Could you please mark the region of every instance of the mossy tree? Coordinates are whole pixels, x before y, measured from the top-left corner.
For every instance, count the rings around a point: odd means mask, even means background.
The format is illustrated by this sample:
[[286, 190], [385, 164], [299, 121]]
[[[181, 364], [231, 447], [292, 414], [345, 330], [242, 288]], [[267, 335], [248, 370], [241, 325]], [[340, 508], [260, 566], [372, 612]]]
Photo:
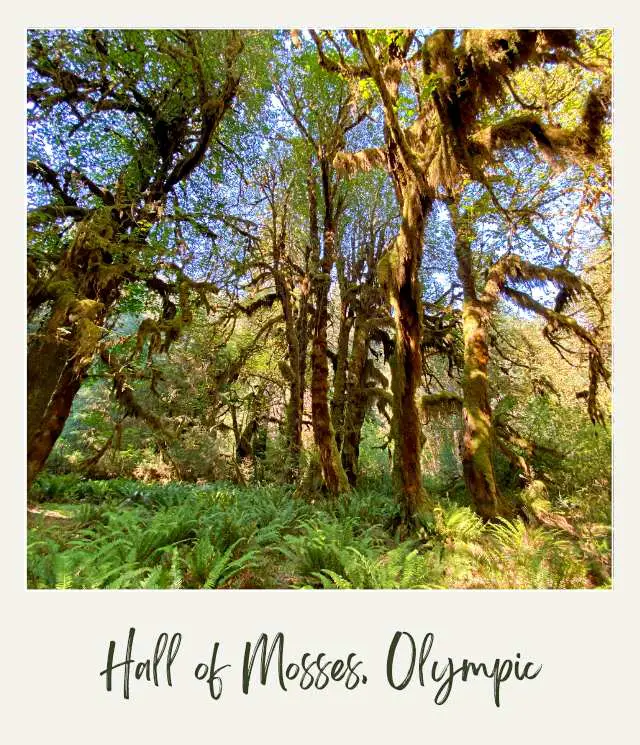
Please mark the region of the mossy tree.
[[333, 271], [341, 248], [347, 187], [332, 162], [343, 146], [347, 133], [362, 121], [367, 112], [367, 106], [356, 102], [348, 86], [322, 69], [313, 50], [298, 40], [299, 52], [291, 51], [291, 67], [276, 87], [276, 95], [298, 133], [308, 155], [307, 180], [310, 254], [312, 270], [310, 278], [314, 305], [311, 323], [311, 410], [314, 438], [318, 452], [325, 487], [330, 496], [349, 491], [349, 483], [343, 468], [330, 409], [330, 388], [327, 331], [329, 316], [329, 300]]
[[[69, 414], [70, 407], [105, 334], [105, 324], [129, 282], [163, 282], [155, 274], [160, 246], [153, 228], [163, 222], [170, 198], [206, 158], [211, 141], [238, 94], [243, 40], [241, 32], [189, 32], [91, 31], [73, 32], [34, 32], [30, 34], [28, 95], [31, 152], [28, 169], [36, 195], [29, 219], [31, 234], [27, 309], [37, 328], [30, 338], [28, 360], [28, 483], [32, 481], [45, 462]], [[189, 283], [189, 276], [176, 277], [175, 286]], [[176, 306], [173, 302], [173, 326], [187, 318], [175, 317]], [[161, 270], [176, 275], [169, 261]]]
[[[505, 353], [496, 331], [504, 317], [540, 315], [545, 336], [563, 356], [569, 347], [588, 379], [582, 397], [593, 420], [602, 420], [597, 385], [609, 375], [598, 289], [589, 290], [583, 224], [587, 214], [607, 237], [609, 79], [606, 59], [593, 49], [606, 39], [598, 32], [355, 30], [343, 32], [268, 32], [261, 60], [251, 32], [34, 32], [31, 36], [29, 86], [29, 474], [36, 475], [64, 423], [75, 395], [90, 370], [112, 382], [117, 411], [111, 443], [120, 442], [123, 417], [147, 429], [179, 478], [207, 478], [216, 472], [244, 479], [238, 462], [251, 457], [258, 430], [268, 426], [278, 465], [276, 477], [299, 485], [305, 447], [316, 461], [326, 493], [339, 494], [357, 483], [362, 422], [377, 403], [375, 433], [392, 440], [394, 485], [404, 532], [433, 501], [424, 489], [420, 450], [433, 429], [434, 411], [464, 413], [463, 471], [478, 514], [487, 519], [504, 513], [493, 456], [497, 447], [530, 478], [522, 437], [508, 429], [500, 397], [509, 387], [494, 371]], [[200, 433], [217, 461], [217, 442], [225, 442], [227, 469], [190, 463]], [[452, 240], [438, 240], [425, 251], [425, 237], [443, 215]], [[102, 429], [95, 456], [102, 459], [109, 433]], [[249, 93], [269, 103], [263, 109], [246, 105]], [[558, 192], [558, 211], [548, 211]]]
[[245, 288], [249, 294], [249, 298], [236, 306], [241, 313], [251, 317], [278, 304], [281, 310], [281, 316], [270, 313], [265, 322], [271, 328], [282, 322], [287, 359], [279, 360], [279, 369], [288, 389], [288, 399], [285, 411], [284, 434], [288, 461], [283, 474], [290, 481], [298, 480], [303, 441], [302, 435], [308, 361], [311, 313], [311, 246], [298, 214], [303, 208], [305, 197], [304, 181], [292, 165], [291, 159], [275, 149], [269, 152], [270, 160], [258, 174], [258, 188], [267, 205], [268, 215], [263, 224], [264, 237], [252, 250], [247, 262], [247, 269], [250, 276]]
[[[359, 61], [328, 32], [313, 34], [322, 64], [366, 91], [371, 80], [384, 111], [384, 147], [337, 155], [336, 164], [347, 172], [379, 166], [385, 167], [393, 182], [402, 216], [401, 228], [381, 264], [381, 276], [386, 287], [396, 323], [396, 340], [393, 371], [394, 415], [394, 474], [406, 521], [425, 505], [420, 466], [421, 435], [416, 396], [421, 370], [421, 297], [418, 272], [421, 263], [425, 223], [435, 200], [466, 178], [488, 185], [486, 170], [497, 150], [534, 143], [551, 157], [589, 157], [594, 154], [611, 89], [607, 76], [589, 96], [581, 123], [572, 129], [545, 122], [539, 112], [530, 110], [513, 90], [512, 76], [528, 65], [584, 64], [574, 31], [472, 30], [457, 34], [452, 30], [438, 30], [421, 38], [414, 30], [382, 31], [347, 30], [345, 42], [358, 52]], [[505, 115], [487, 126], [485, 114], [490, 106], [503, 107]], [[474, 335], [479, 323], [473, 313], [467, 313], [468, 334]], [[496, 514], [490, 503], [482, 512], [488, 517]], [[474, 346], [481, 357], [482, 343]]]
[[[361, 435], [366, 413], [375, 402], [382, 416], [388, 417], [387, 408], [390, 396], [387, 379], [380, 368], [389, 355], [392, 342], [387, 331], [393, 325], [377, 275], [376, 267], [394, 230], [397, 219], [392, 199], [376, 172], [360, 176], [360, 183], [354, 182], [355, 197], [348, 209], [349, 228], [347, 240], [337, 262], [340, 293], [340, 316], [332, 408], [332, 416], [343, 465], [350, 484], [355, 485], [358, 478], [358, 465]], [[359, 203], [357, 196], [368, 194], [366, 201]], [[382, 344], [382, 360], [379, 348]]]
[[[558, 126], [565, 91], [554, 99], [545, 89], [539, 90], [537, 99], [529, 87], [530, 107], [546, 112], [537, 121], [535, 135], [521, 140], [517, 130], [510, 129], [513, 118], [489, 125], [502, 156], [523, 147], [525, 163], [542, 154], [542, 163], [520, 169], [535, 177], [528, 184], [526, 174], [514, 181], [503, 164], [502, 177], [495, 173], [484, 184], [484, 197], [470, 207], [461, 207], [462, 191], [451, 187], [448, 192], [451, 217], [455, 234], [454, 248], [458, 276], [463, 292], [462, 322], [464, 347], [463, 398], [464, 433], [462, 447], [462, 457], [465, 479], [478, 513], [486, 519], [510, 512], [498, 493], [493, 466], [493, 447], [499, 436], [492, 426], [488, 375], [490, 325], [501, 296], [507, 298], [524, 310], [536, 313], [546, 319], [545, 335], [556, 347], [555, 334], [568, 333], [581, 341], [588, 351], [590, 378], [588, 395], [589, 413], [594, 422], [600, 417], [595, 401], [599, 379], [609, 379], [598, 338], [598, 321], [589, 329], [566, 314], [568, 306], [580, 296], [586, 297], [596, 311], [602, 311], [599, 302], [589, 285], [568, 268], [576, 252], [574, 233], [577, 225], [595, 211], [598, 200], [588, 197], [593, 191], [594, 171], [599, 171], [596, 181], [608, 172], [608, 150], [603, 133], [609, 105], [609, 82], [606, 74], [594, 79], [591, 91], [577, 100], [573, 108], [582, 109], [572, 125]], [[479, 263], [472, 247], [475, 238], [473, 222], [483, 210], [494, 213], [493, 220], [502, 224], [506, 240], [502, 248], [502, 257], [484, 267], [484, 281], [476, 274]], [[563, 238], [549, 236], [540, 225], [540, 217], [554, 201], [568, 200], [563, 191], [582, 195], [573, 207], [573, 220], [567, 225]], [[515, 253], [516, 246], [534, 242], [547, 250], [547, 261], [534, 263]], [[531, 288], [546, 286], [554, 288], [557, 294], [553, 309], [532, 297]], [[555, 181], [564, 184], [558, 197], [551, 186]], [[593, 224], [591, 243], [602, 232]], [[496, 141], [494, 132], [508, 132]], [[502, 196], [510, 193], [508, 202]]]

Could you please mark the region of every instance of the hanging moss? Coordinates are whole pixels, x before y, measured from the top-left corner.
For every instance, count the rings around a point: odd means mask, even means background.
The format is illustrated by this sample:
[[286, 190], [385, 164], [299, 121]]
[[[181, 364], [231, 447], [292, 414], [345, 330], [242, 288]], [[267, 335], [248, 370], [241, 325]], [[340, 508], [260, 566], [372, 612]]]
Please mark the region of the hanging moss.
[[144, 319], [140, 324], [137, 332], [136, 341], [136, 352], [141, 352], [146, 341], [150, 341], [147, 356], [147, 358], [150, 362], [152, 358], [160, 349], [162, 344], [162, 339], [160, 327], [158, 323], [152, 319]]
[[50, 281], [47, 285], [47, 291], [54, 299], [60, 302], [68, 308], [76, 299], [76, 289], [73, 281], [66, 279]]
[[452, 392], [443, 391], [438, 393], [424, 395], [421, 399], [421, 407], [427, 423], [438, 418], [461, 412], [463, 400], [459, 395]]
[[354, 153], [342, 152], [338, 153], [335, 157], [333, 163], [336, 170], [347, 175], [351, 176], [358, 172], [367, 172], [376, 167], [384, 167], [386, 164], [386, 153], [384, 149], [380, 148], [368, 148]]
[[400, 257], [396, 242], [394, 239], [377, 263], [377, 275], [382, 288], [389, 292], [390, 289], [397, 284], [397, 279], [400, 273]]

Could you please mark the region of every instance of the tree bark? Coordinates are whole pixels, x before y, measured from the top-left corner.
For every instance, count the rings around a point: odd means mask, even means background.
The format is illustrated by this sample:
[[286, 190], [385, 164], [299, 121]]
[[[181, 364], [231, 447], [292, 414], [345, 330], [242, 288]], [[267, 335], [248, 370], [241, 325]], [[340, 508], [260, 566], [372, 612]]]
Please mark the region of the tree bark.
[[[43, 467], [64, 427], [70, 413], [73, 401], [86, 375], [88, 365], [79, 370], [69, 358], [64, 364], [53, 391], [43, 414], [31, 422], [30, 435], [27, 444], [27, 490], [31, 487], [34, 480]], [[45, 366], [50, 360], [44, 359]]]
[[69, 349], [62, 341], [45, 336], [36, 340], [29, 346], [27, 360], [27, 449], [31, 447], [36, 435], [42, 424], [51, 398], [55, 391], [64, 369], [68, 361]]
[[329, 375], [327, 349], [327, 289], [320, 288], [316, 294], [317, 307], [316, 311], [312, 349], [312, 376], [311, 383], [312, 419], [315, 443], [318, 449], [325, 484], [329, 494], [333, 496], [348, 490], [348, 482], [341, 463], [331, 420], [328, 401], [329, 387], [328, 379]]
[[476, 511], [484, 519], [494, 519], [499, 512], [499, 497], [493, 467], [493, 457], [491, 411], [488, 388], [488, 371], [487, 312], [479, 301], [469, 300], [463, 303], [464, 372], [462, 382], [463, 394], [463, 415], [464, 429], [461, 452], [464, 478]]
[[402, 519], [405, 524], [413, 522], [417, 513], [429, 505], [423, 486], [421, 468], [422, 431], [416, 396], [421, 377], [422, 304], [418, 270], [421, 261], [423, 236], [428, 201], [420, 195], [417, 185], [406, 178], [398, 187], [403, 217], [400, 231], [380, 265], [382, 283], [388, 293], [393, 312], [396, 332], [395, 349], [391, 362], [393, 405], [392, 431], [394, 444], [393, 481], [400, 504]]
[[344, 436], [342, 446], [342, 462], [350, 485], [355, 486], [357, 481], [360, 437], [366, 409], [366, 401], [364, 389], [365, 383], [365, 368], [368, 345], [367, 319], [359, 314], [355, 322], [352, 349], [349, 364], [344, 424]]
[[349, 302], [342, 299], [341, 306], [340, 326], [338, 336], [336, 360], [333, 383], [333, 395], [331, 403], [331, 416], [335, 434], [336, 444], [339, 450], [342, 446], [344, 429], [345, 407], [347, 391], [347, 372], [349, 360], [349, 341], [353, 320], [349, 312]]
[[[349, 490], [349, 484], [342, 465], [331, 420], [329, 405], [329, 380], [327, 335], [328, 313], [328, 298], [335, 252], [335, 230], [332, 200], [327, 163], [320, 163], [323, 170], [323, 193], [325, 201], [325, 218], [323, 228], [323, 250], [322, 261], [317, 263], [317, 269], [314, 275], [315, 310], [311, 357], [311, 384], [312, 422], [315, 442], [318, 452], [322, 469], [324, 483], [329, 494], [333, 496]], [[314, 245], [313, 255], [318, 258], [320, 253], [315, 190], [315, 183], [310, 178], [309, 193], [311, 240]]]
[[307, 324], [309, 283], [307, 277], [303, 279], [297, 317], [294, 308], [295, 304], [288, 284], [282, 270], [281, 265], [286, 246], [286, 208], [278, 233], [277, 218], [274, 213], [272, 244], [273, 260], [273, 274], [276, 291], [282, 307], [285, 324], [285, 333], [288, 355], [288, 364], [280, 367], [289, 384], [289, 400], [287, 404], [285, 416], [285, 435], [288, 453], [288, 461], [285, 471], [286, 479], [294, 481], [298, 478], [300, 455], [302, 448], [302, 422], [303, 418], [308, 337]]
[[478, 298], [473, 270], [471, 244], [472, 237], [456, 207], [452, 205], [450, 212], [456, 233], [455, 251], [457, 262], [457, 273], [462, 285], [464, 298], [462, 311], [463, 325], [464, 365], [462, 382], [463, 396], [463, 417], [464, 429], [462, 437], [461, 454], [464, 478], [476, 512], [484, 519], [493, 519], [499, 512], [499, 498], [493, 466], [493, 437], [488, 382], [488, 367], [489, 353], [487, 331], [491, 305], [487, 300]]

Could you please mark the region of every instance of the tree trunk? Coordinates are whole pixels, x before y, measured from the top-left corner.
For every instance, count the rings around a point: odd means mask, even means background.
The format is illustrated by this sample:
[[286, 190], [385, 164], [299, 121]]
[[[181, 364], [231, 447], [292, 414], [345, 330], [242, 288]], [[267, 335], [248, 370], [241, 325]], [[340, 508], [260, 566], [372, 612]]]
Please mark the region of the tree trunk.
[[[29, 426], [30, 434], [27, 446], [27, 490], [31, 487], [34, 480], [43, 467], [64, 427], [71, 410], [72, 403], [86, 374], [87, 367], [78, 371], [72, 360], [67, 360], [58, 379], [55, 388], [42, 415]], [[45, 364], [50, 361], [45, 359]]]
[[315, 306], [311, 355], [311, 393], [313, 434], [321, 465], [324, 483], [329, 494], [333, 496], [349, 490], [349, 485], [341, 461], [331, 420], [329, 405], [329, 381], [327, 331], [328, 317], [328, 299], [331, 282], [331, 273], [335, 258], [335, 215], [332, 202], [333, 192], [330, 182], [329, 164], [325, 161], [320, 161], [324, 202], [323, 249], [321, 260], [315, 182], [312, 176], [308, 179], [308, 189], [312, 264], [314, 268], [313, 283]]
[[124, 279], [124, 271], [115, 271], [117, 264], [104, 264], [105, 249], [112, 244], [120, 226], [110, 211], [96, 210], [78, 225], [75, 238], [64, 254], [53, 277], [48, 283], [53, 299], [51, 310], [47, 319], [31, 340], [28, 353], [27, 444], [27, 482], [29, 487], [44, 465], [68, 418], [74, 397], [84, 380], [103, 333], [103, 324], [107, 313], [118, 298]]
[[[45, 463], [63, 429], [70, 412], [74, 397], [85, 378], [102, 333], [100, 326], [104, 319], [104, 307], [102, 303], [84, 298], [84, 302], [70, 302], [70, 296], [66, 294], [55, 301], [48, 319], [29, 345], [27, 367], [27, 488], [29, 489]], [[60, 335], [63, 328], [69, 332], [64, 338]], [[89, 320], [88, 313], [94, 320]]]
[[295, 325], [296, 347], [296, 364], [292, 370], [296, 379], [296, 385], [291, 387], [292, 395], [296, 395], [295, 438], [294, 451], [293, 455], [294, 461], [294, 481], [298, 479], [300, 454], [302, 450], [302, 427], [304, 411], [304, 401], [306, 386], [306, 375], [308, 355], [309, 331], [309, 313], [308, 309], [309, 301], [310, 284], [308, 276], [305, 276], [302, 283], [298, 307], [298, 313]]
[[301, 388], [299, 374], [297, 369], [291, 369], [292, 377], [289, 386], [289, 399], [286, 410], [286, 442], [288, 451], [289, 463], [287, 469], [287, 478], [293, 480], [297, 478], [298, 474], [300, 455], [302, 448], [302, 434], [303, 400], [304, 390]]
[[285, 435], [288, 454], [288, 462], [285, 469], [285, 477], [294, 482], [298, 477], [300, 455], [302, 448], [302, 422], [303, 418], [307, 346], [307, 326], [308, 280], [303, 281], [300, 303], [297, 318], [294, 309], [295, 304], [288, 285], [282, 272], [280, 266], [285, 247], [285, 226], [284, 221], [279, 236], [274, 226], [273, 247], [274, 268], [273, 273], [276, 290], [281, 303], [285, 324], [285, 334], [288, 350], [288, 365], [281, 365], [281, 371], [289, 384], [289, 398], [285, 415]]
[[342, 461], [349, 483], [354, 487], [357, 481], [360, 437], [366, 409], [366, 403], [364, 389], [365, 382], [364, 375], [367, 356], [368, 343], [367, 318], [360, 314], [355, 321], [354, 335], [349, 365], [347, 395], [344, 423], [344, 436], [342, 446]]
[[40, 429], [44, 420], [48, 405], [55, 391], [64, 369], [68, 361], [69, 351], [68, 346], [62, 341], [45, 336], [36, 340], [29, 346], [27, 362], [27, 450], [31, 448], [37, 433]]
[[417, 514], [431, 505], [423, 487], [420, 460], [423, 441], [416, 395], [422, 372], [421, 346], [422, 326], [421, 288], [418, 275], [422, 257], [423, 236], [426, 218], [434, 197], [434, 191], [425, 178], [424, 169], [408, 142], [400, 122], [397, 108], [402, 70], [402, 52], [399, 46], [389, 47], [388, 61], [382, 67], [364, 30], [356, 30], [355, 35], [366, 64], [380, 93], [384, 110], [387, 169], [393, 180], [394, 188], [402, 216], [400, 231], [383, 261], [382, 283], [386, 290], [392, 307], [396, 329], [395, 351], [392, 360], [392, 382], [393, 404], [392, 432], [394, 444], [393, 480], [401, 511], [401, 519], [406, 527], [414, 521]]
[[330, 275], [326, 274], [316, 280], [318, 285], [316, 292], [316, 308], [311, 362], [312, 366], [311, 388], [313, 432], [320, 459], [324, 482], [330, 495], [334, 496], [349, 489], [348, 481], [341, 462], [331, 421], [328, 399], [329, 393], [329, 378], [327, 346], [328, 296]]
[[400, 232], [381, 263], [380, 270], [382, 284], [387, 290], [392, 307], [396, 330], [395, 349], [391, 362], [392, 370], [393, 413], [392, 430], [394, 445], [393, 481], [400, 504], [402, 521], [406, 524], [413, 522], [416, 514], [429, 505], [422, 483], [421, 464], [422, 433], [416, 394], [420, 382], [422, 367], [421, 353], [422, 321], [421, 291], [418, 274], [422, 253], [422, 245], [427, 203], [420, 195], [416, 184], [404, 182], [401, 193], [403, 217]]
[[464, 430], [462, 446], [462, 462], [465, 481], [472, 498], [475, 509], [479, 515], [485, 519], [495, 518], [498, 513], [498, 505], [499, 501], [493, 468], [491, 411], [489, 399], [487, 374], [488, 364], [488, 350], [486, 326], [486, 311], [479, 302], [467, 301], [463, 307], [464, 363], [463, 384], [463, 410]]
[[349, 351], [349, 340], [352, 324], [352, 318], [349, 314], [349, 305], [348, 301], [343, 300], [341, 304], [341, 313], [337, 347], [337, 354], [333, 384], [333, 397], [331, 403], [331, 415], [338, 451], [342, 447], [347, 389], [347, 374]]
[[457, 273], [463, 287], [464, 299], [462, 312], [463, 322], [464, 366], [462, 383], [463, 395], [463, 417], [464, 429], [462, 437], [461, 454], [464, 478], [476, 512], [484, 519], [492, 519], [498, 514], [500, 501], [493, 468], [493, 436], [488, 384], [488, 364], [489, 354], [487, 330], [491, 306], [487, 299], [478, 299], [472, 261], [471, 244], [472, 238], [465, 221], [453, 204], [450, 211], [456, 233], [455, 251], [457, 262]]

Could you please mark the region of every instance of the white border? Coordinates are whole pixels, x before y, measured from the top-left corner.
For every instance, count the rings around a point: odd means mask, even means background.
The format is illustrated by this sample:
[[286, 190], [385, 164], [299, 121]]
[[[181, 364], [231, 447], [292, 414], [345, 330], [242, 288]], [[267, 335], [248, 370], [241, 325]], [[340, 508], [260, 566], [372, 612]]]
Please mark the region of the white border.
[[[637, 646], [632, 623], [636, 618], [639, 514], [633, 454], [640, 413], [635, 392], [638, 253], [635, 227], [638, 164], [637, 129], [637, 18], [620, 3], [539, 2], [517, 15], [514, 3], [413, 4], [408, 18], [399, 18], [397, 7], [379, 12], [368, 2], [326, 2], [300, 16], [300, 3], [250, 3], [238, 10], [209, 3], [187, 9], [184, 3], [170, 13], [151, 3], [126, 3], [119, 0], [94, 11], [84, 3], [30, 3], [26, 8], [11, 7], [3, 42], [2, 140], [5, 154], [2, 178], [3, 231], [2, 342], [2, 452], [4, 481], [2, 533], [4, 664], [0, 666], [5, 714], [1, 724], [13, 742], [100, 743], [143, 741], [173, 743], [193, 736], [211, 741], [292, 743], [426, 741], [446, 736], [449, 742], [592, 743], [633, 741]], [[281, 591], [169, 592], [121, 591], [34, 592], [24, 590], [24, 411], [25, 389], [24, 312], [24, 30], [28, 27], [120, 26], [265, 27], [353, 25], [364, 26], [613, 27], [615, 32], [614, 448], [615, 452], [614, 587], [612, 591], [443, 591], [309, 592]], [[487, 658], [512, 656], [517, 652], [544, 665], [537, 680], [504, 686], [502, 708], [494, 708], [487, 680], [456, 688], [445, 707], [434, 706], [430, 689], [391, 690], [384, 682], [384, 656], [395, 629], [436, 634], [435, 656]], [[358, 651], [370, 683], [350, 693], [334, 687], [321, 692], [280, 692], [273, 686], [243, 697], [236, 682], [244, 641], [282, 630], [292, 653], [323, 650], [335, 654]], [[184, 636], [173, 689], [134, 689], [131, 701], [105, 691], [101, 671], [110, 639], [123, 645], [130, 624], [136, 626], [141, 651], [149, 649], [159, 631], [180, 631]], [[194, 663], [204, 660], [213, 641], [221, 640], [223, 661], [233, 663], [222, 698], [215, 703], [191, 674]]]

